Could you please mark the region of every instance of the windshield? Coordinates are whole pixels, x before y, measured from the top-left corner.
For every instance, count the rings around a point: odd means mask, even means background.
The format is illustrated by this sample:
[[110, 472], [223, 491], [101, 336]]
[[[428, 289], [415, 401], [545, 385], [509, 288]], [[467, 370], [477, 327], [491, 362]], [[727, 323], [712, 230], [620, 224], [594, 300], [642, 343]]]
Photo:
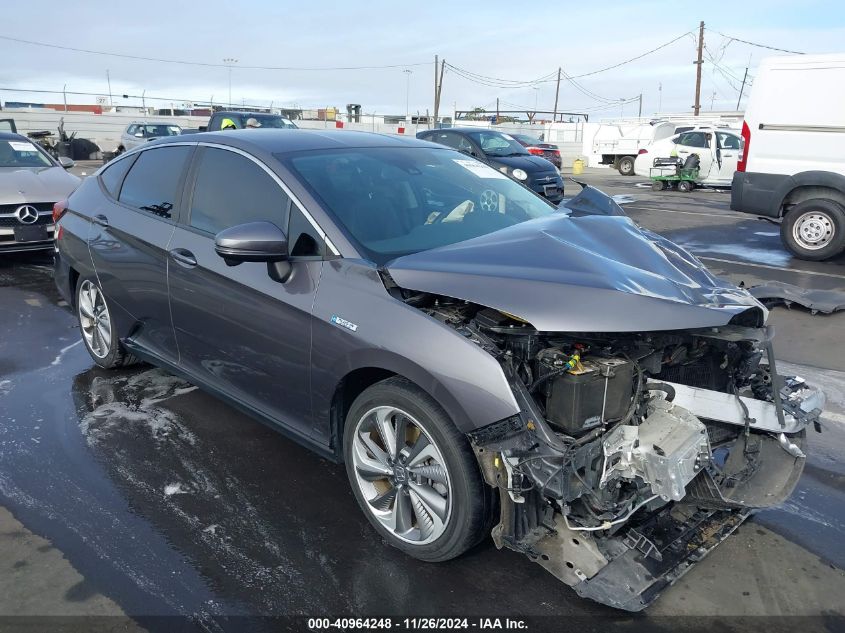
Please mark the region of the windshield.
[[256, 119], [260, 124], [260, 128], [285, 129], [297, 129], [297, 126], [290, 120], [277, 115], [261, 114], [246, 114], [241, 116], [242, 123], [241, 127], [246, 127], [248, 119], [252, 118]]
[[527, 155], [528, 153], [522, 145], [511, 136], [500, 132], [488, 131], [481, 131], [477, 132], [471, 132], [467, 134], [474, 142], [480, 146], [483, 152], [489, 156], [508, 156]]
[[175, 136], [181, 134], [181, 127], [176, 125], [158, 124], [143, 125], [145, 137], [158, 137]]
[[357, 148], [357, 149], [310, 152], [290, 157], [276, 156], [286, 162], [354, 240], [368, 257], [379, 265], [399, 256], [447, 245], [483, 235], [554, 212], [556, 207], [496, 170], [479, 161], [449, 149], [415, 148]]
[[542, 143], [540, 139], [528, 135], [520, 134], [511, 135], [516, 139], [522, 144], [526, 146], [533, 146]]
[[7, 167], [15, 168], [24, 167], [54, 167], [53, 162], [31, 142], [14, 140], [0, 140], [0, 168]]

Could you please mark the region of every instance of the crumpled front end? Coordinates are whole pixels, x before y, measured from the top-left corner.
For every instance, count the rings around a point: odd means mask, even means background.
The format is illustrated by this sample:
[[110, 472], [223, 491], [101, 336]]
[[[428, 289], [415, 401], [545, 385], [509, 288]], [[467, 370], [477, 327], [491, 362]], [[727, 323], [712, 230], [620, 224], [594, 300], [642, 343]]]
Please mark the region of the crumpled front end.
[[584, 596], [620, 609], [639, 611], [731, 533], [755, 509], [779, 504], [791, 494], [803, 469], [806, 427], [818, 421], [825, 397], [798, 378], [777, 375], [768, 329], [735, 325], [701, 329], [635, 333], [542, 333], [512, 315], [462, 302], [441, 300], [422, 308], [488, 351], [500, 361], [522, 413], [471, 432], [471, 442], [487, 483], [499, 489], [501, 517], [492, 534], [496, 545], [522, 552]]

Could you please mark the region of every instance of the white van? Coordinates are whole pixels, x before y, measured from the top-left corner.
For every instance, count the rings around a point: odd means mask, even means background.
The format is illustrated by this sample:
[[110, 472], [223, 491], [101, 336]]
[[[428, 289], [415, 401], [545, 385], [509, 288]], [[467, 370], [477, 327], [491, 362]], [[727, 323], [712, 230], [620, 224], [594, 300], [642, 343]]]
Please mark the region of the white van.
[[828, 259], [845, 251], [845, 106], [845, 54], [770, 57], [763, 60], [754, 82], [742, 129], [743, 153], [733, 180], [731, 209], [781, 219], [781, 236], [787, 248], [800, 258], [812, 260]]
[[730, 186], [737, 166], [741, 141], [739, 133], [728, 128], [701, 126], [658, 141], [640, 150], [635, 161], [634, 171], [637, 176], [648, 177], [655, 158], [678, 157], [683, 159], [694, 153], [699, 156], [699, 184], [714, 186]]

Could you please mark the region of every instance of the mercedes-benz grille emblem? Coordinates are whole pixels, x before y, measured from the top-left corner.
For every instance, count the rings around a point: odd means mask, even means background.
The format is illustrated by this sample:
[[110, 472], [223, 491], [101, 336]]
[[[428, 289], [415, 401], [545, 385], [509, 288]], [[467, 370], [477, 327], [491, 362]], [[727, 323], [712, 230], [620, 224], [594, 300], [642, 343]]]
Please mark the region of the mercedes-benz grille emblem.
[[28, 205], [22, 205], [15, 210], [15, 215], [20, 222], [24, 224], [34, 224], [38, 219], [39, 215], [37, 210], [34, 206]]

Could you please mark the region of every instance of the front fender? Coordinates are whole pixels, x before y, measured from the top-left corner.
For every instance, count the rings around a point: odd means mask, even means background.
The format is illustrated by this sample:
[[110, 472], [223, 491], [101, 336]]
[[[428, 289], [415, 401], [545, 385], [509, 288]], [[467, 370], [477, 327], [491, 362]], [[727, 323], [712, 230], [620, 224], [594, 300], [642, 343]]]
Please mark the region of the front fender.
[[312, 399], [317, 432], [329, 434], [331, 399], [338, 385], [349, 372], [364, 368], [378, 368], [406, 377], [436, 399], [462, 432], [467, 432], [518, 413], [519, 408], [500, 364], [488, 353], [447, 326], [388, 294], [375, 267], [360, 260], [341, 259], [328, 262], [324, 267], [313, 311], [312, 378]]

